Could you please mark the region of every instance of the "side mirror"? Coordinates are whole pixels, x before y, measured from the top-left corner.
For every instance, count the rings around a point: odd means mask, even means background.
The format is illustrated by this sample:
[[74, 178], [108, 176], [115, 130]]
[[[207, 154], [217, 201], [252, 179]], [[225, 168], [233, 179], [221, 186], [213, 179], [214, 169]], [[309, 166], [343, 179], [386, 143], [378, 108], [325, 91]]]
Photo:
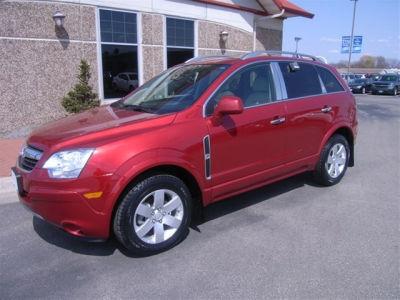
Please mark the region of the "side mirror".
[[214, 115], [219, 117], [224, 115], [235, 114], [239, 114], [243, 112], [243, 104], [242, 100], [238, 97], [234, 96], [223, 96], [217, 105], [214, 111]]

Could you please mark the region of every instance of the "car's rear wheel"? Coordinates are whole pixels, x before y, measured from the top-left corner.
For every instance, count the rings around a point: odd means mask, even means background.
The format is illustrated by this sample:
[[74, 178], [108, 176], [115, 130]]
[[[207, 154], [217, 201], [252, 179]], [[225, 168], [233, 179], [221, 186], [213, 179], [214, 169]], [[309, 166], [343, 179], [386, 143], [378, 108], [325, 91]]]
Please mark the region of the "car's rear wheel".
[[326, 144], [321, 152], [320, 159], [317, 165], [314, 173], [316, 181], [323, 185], [330, 186], [338, 183], [343, 177], [347, 169], [349, 161], [350, 155], [350, 150], [348, 142], [346, 138], [340, 134], [336, 134], [331, 137]]
[[366, 93], [366, 88], [364, 87], [362, 87], [361, 93], [364, 94]]
[[140, 255], [149, 255], [163, 251], [168, 249], [180, 242], [187, 234], [190, 221], [191, 209], [191, 198], [189, 190], [186, 186], [179, 178], [169, 175], [156, 175], [143, 180], [138, 183], [128, 192], [119, 205], [114, 218], [114, 231], [117, 238], [128, 250]]

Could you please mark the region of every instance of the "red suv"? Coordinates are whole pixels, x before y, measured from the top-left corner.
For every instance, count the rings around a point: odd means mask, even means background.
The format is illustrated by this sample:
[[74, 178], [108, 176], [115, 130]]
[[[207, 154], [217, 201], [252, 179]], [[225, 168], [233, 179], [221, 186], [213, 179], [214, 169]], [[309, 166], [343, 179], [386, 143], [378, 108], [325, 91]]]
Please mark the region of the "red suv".
[[316, 180], [324, 185], [333, 185], [342, 180], [348, 166], [354, 165], [354, 145], [357, 129], [356, 105], [354, 97], [335, 69], [313, 57], [298, 54], [254, 52], [240, 58], [214, 57], [195, 58], [184, 64], [168, 69], [119, 101], [50, 123], [31, 133], [12, 173], [17, 185], [20, 201], [36, 215], [73, 235], [87, 238], [106, 239], [113, 234], [129, 250], [143, 255], [163, 251], [181, 241], [187, 232], [193, 211], [223, 199], [305, 171], [314, 171]]

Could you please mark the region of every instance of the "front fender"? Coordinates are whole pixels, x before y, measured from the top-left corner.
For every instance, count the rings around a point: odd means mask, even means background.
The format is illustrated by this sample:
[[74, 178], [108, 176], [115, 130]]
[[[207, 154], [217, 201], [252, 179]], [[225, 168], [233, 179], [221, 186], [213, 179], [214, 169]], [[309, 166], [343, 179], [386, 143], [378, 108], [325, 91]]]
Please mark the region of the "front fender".
[[[110, 212], [108, 216], [109, 222], [111, 222], [112, 214], [115, 204], [130, 183], [141, 174], [156, 167], [165, 166], [174, 166], [183, 169], [194, 177], [200, 188], [202, 193], [206, 187], [205, 181], [202, 178], [198, 170], [197, 162], [192, 160], [184, 153], [175, 149], [156, 149], [143, 152], [133, 157], [123, 164], [115, 173], [119, 179], [114, 185], [112, 191], [113, 199], [107, 203], [107, 208], [105, 211]], [[208, 197], [208, 192], [206, 195], [202, 195], [203, 199]]]

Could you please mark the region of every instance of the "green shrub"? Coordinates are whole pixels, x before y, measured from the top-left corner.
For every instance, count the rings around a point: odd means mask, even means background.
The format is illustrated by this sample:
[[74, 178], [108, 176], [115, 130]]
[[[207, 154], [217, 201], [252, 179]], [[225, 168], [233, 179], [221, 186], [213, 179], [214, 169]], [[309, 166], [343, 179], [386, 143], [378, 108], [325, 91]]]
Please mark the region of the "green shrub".
[[79, 66], [79, 74], [77, 77], [79, 82], [75, 85], [71, 91], [64, 97], [62, 101], [62, 105], [68, 113], [77, 113], [85, 110], [91, 108], [99, 106], [100, 102], [97, 97], [97, 94], [93, 92], [92, 88], [89, 84], [90, 74], [90, 66], [87, 61], [82, 59]]

